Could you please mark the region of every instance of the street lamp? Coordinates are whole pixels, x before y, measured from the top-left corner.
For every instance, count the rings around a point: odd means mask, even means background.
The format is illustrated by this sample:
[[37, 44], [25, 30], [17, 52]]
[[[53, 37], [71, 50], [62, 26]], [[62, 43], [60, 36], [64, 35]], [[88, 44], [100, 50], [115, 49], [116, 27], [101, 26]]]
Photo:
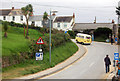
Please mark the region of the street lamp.
[[50, 31], [49, 36], [49, 59], [51, 65], [51, 32], [52, 22], [51, 13], [57, 13], [57, 11], [51, 11], [50, 9], [50, 28], [49, 33]]

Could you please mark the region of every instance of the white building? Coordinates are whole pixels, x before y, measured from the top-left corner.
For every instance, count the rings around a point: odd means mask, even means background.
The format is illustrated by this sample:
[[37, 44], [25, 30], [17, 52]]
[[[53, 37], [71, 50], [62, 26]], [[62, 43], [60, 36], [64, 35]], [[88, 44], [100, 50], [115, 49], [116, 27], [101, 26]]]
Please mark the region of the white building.
[[11, 22], [12, 21], [17, 23], [21, 23], [21, 24], [26, 22], [26, 18], [25, 17], [22, 13], [21, 9], [14, 9], [14, 7], [11, 8], [13, 9], [4, 9], [0, 10], [0, 20]]
[[34, 24], [34, 26], [44, 27], [43, 26], [42, 22], [43, 20], [43, 15], [33, 15], [35, 16], [30, 16], [29, 19], [29, 25]]
[[73, 27], [75, 23], [75, 15], [73, 13], [73, 16], [62, 16], [56, 17], [54, 21], [53, 22], [53, 28], [60, 30], [66, 31], [71, 30], [72, 30]]
[[[26, 19], [21, 10], [22, 9], [14, 9], [14, 7], [11, 8], [13, 9], [1, 9], [0, 12], [0, 20], [11, 22], [12, 21], [16, 23], [20, 23], [21, 24], [26, 23]], [[29, 25], [34, 24], [36, 26], [43, 27], [42, 22], [43, 16], [30, 16], [29, 19], [28, 23]]]

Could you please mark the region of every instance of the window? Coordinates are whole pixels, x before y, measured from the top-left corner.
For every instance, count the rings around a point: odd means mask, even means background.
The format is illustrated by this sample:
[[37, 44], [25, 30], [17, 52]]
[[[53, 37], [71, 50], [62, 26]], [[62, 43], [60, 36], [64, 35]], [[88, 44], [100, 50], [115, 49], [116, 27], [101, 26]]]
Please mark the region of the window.
[[6, 16], [3, 16], [3, 20], [6, 20]]
[[23, 21], [23, 16], [21, 16], [21, 21]]
[[90, 39], [90, 37], [86, 37], [86, 39]]
[[57, 27], [60, 27], [60, 23], [59, 24], [58, 22]]
[[31, 21], [33, 22], [31, 23], [35, 25], [35, 21]]
[[67, 27], [67, 24], [64, 24], [64, 27]]
[[13, 16], [12, 20], [15, 21], [15, 16]]
[[84, 36], [79, 36], [80, 38], [84, 38]]

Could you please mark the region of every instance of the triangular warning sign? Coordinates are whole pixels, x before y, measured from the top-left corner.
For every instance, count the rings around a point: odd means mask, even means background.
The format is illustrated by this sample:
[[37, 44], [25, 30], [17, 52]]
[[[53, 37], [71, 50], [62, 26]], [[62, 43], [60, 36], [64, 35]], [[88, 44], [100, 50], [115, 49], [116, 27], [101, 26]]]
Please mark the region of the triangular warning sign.
[[44, 43], [41, 37], [37, 40], [36, 44], [44, 44]]

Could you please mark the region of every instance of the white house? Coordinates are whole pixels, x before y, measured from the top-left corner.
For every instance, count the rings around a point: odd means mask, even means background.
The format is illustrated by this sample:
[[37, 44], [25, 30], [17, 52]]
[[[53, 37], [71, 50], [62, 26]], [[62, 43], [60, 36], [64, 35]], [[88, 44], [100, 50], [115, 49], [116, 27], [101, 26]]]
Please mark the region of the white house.
[[11, 8], [13, 9], [1, 9], [0, 12], [0, 20], [11, 22], [12, 21], [17, 23], [21, 23], [21, 24], [26, 22], [26, 18], [25, 17], [22, 13], [21, 9], [14, 9], [14, 7]]
[[34, 24], [34, 26], [44, 27], [43, 26], [42, 22], [43, 20], [43, 15], [33, 15], [35, 16], [30, 16], [29, 19], [29, 23], [28, 21], [29, 25]]
[[[14, 9], [14, 7], [11, 8], [13, 9], [1, 9], [0, 12], [0, 20], [11, 22], [12, 21], [16, 23], [22, 23], [20, 24], [26, 23], [26, 19], [21, 10], [22, 9]], [[29, 25], [34, 24], [36, 26], [43, 27], [42, 22], [43, 16], [42, 15], [40, 16], [30, 16], [29, 19], [28, 23]]]
[[72, 30], [73, 27], [75, 23], [75, 15], [73, 13], [73, 16], [60, 16], [56, 17], [54, 21], [53, 22], [53, 28], [60, 30], [66, 31], [71, 30]]

